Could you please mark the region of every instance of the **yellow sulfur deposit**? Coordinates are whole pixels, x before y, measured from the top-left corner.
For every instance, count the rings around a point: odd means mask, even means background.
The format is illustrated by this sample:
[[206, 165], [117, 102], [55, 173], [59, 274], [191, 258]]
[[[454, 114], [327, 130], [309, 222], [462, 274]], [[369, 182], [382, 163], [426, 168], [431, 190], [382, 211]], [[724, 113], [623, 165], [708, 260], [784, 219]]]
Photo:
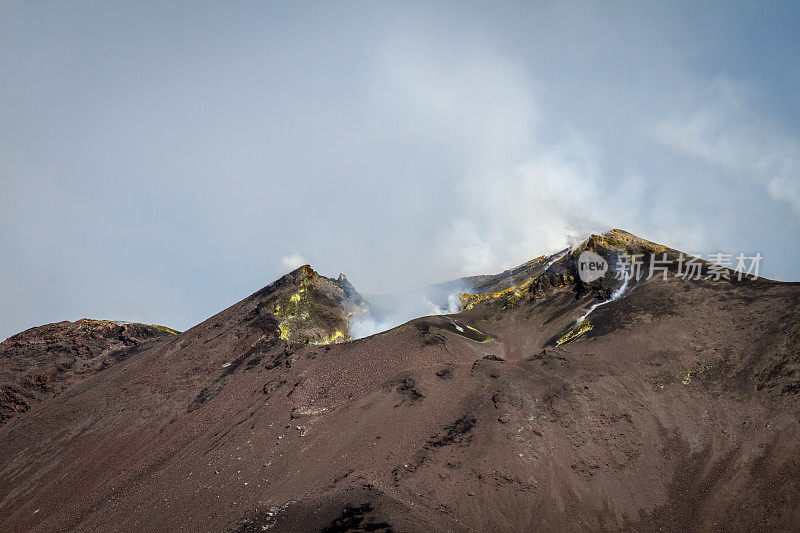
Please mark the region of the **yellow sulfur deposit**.
[[178, 335], [180, 332], [166, 326], [156, 324], [152, 324], [151, 326], [163, 331], [164, 331], [173, 335]]
[[574, 282], [574, 277], [570, 275], [549, 276], [545, 273], [538, 276], [529, 278], [519, 284], [500, 291], [488, 294], [480, 294], [460, 293], [460, 303], [463, 310], [469, 310], [479, 303], [500, 298], [505, 298], [503, 309], [514, 307], [519, 300], [536, 291], [541, 285], [544, 278], [547, 278], [551, 287], [562, 287]]
[[679, 373], [679, 377], [684, 385], [688, 385], [694, 377], [713, 368], [713, 365], [707, 364], [695, 369], [686, 370]]
[[308, 305], [303, 298], [306, 291], [306, 286], [307, 280], [302, 280], [300, 289], [296, 293], [292, 294], [284, 304], [276, 303], [273, 314], [281, 320], [278, 325], [280, 338], [289, 343], [292, 339], [292, 334], [309, 316]]
[[593, 326], [587, 321], [583, 321], [581, 324], [573, 328], [556, 342], [556, 345], [561, 345], [570, 342], [574, 340], [581, 335], [592, 329]]
[[329, 336], [325, 338], [320, 341], [311, 342], [311, 344], [316, 345], [326, 345], [344, 341], [347, 340], [346, 336], [341, 331], [337, 330]]
[[638, 248], [641, 252], [631, 252], [634, 253], [660, 253], [669, 251], [666, 247], [638, 237], [622, 230], [616, 229], [612, 229], [600, 235], [592, 235], [584, 244], [577, 248], [571, 253], [576, 257], [585, 250], [597, 250], [600, 246], [628, 251]]
[[341, 310], [328, 308], [332, 301], [345, 301], [345, 294], [342, 288], [329, 279], [317, 275], [308, 269], [307, 276], [295, 282], [298, 286], [295, 292], [286, 295], [274, 303], [273, 314], [278, 322], [279, 338], [288, 343], [310, 343], [321, 345], [343, 342], [348, 340], [347, 319], [354, 314], [365, 312], [366, 304], [359, 306], [354, 304]]
[[512, 294], [516, 287], [510, 287], [510, 288], [490, 294], [472, 294], [464, 293], [460, 294], [460, 302], [462, 309], [466, 310], [470, 309], [480, 302]]

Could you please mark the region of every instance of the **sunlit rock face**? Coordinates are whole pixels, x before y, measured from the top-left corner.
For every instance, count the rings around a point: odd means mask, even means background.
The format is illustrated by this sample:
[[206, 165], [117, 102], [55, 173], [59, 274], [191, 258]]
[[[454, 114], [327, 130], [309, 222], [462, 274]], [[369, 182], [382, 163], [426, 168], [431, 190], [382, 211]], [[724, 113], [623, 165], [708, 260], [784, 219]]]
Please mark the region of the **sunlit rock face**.
[[307, 264], [277, 281], [275, 290], [270, 296], [272, 307], [272, 313], [275, 318], [279, 332], [279, 338], [288, 343], [313, 344], [327, 344], [343, 342], [350, 339], [350, 320], [354, 316], [366, 313], [369, 308], [367, 303], [342, 274], [336, 279], [321, 276]]
[[[468, 310], [481, 303], [499, 304], [503, 308], [513, 308], [520, 300], [541, 298], [549, 294], [551, 289], [569, 287], [573, 288], [578, 295], [593, 293], [600, 299], [609, 298], [622, 281], [621, 277], [617, 275], [616, 266], [620, 260], [629, 258], [635, 255], [641, 255], [647, 260], [651, 254], [666, 254], [671, 258], [677, 257], [678, 252], [641, 238], [619, 229], [613, 229], [599, 235], [594, 235], [572, 250], [566, 250], [550, 256], [541, 256], [523, 265], [494, 276], [473, 276], [475, 293], [461, 293], [460, 298], [461, 308]], [[578, 270], [578, 258], [587, 251], [607, 261], [610, 266], [603, 276], [588, 282], [581, 281]]]

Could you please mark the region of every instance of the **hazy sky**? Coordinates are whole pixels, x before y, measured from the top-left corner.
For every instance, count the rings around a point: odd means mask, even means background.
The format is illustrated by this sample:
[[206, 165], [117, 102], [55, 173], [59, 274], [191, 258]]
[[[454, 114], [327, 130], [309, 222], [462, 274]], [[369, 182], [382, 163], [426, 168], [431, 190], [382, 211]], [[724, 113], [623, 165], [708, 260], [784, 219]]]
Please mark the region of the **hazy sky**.
[[782, 280], [800, 280], [800, 4], [773, 2], [524, 2], [393, 2], [25, 2], [0, 3], [0, 338], [41, 323], [88, 317], [158, 322], [183, 330], [267, 284], [298, 261], [307, 260], [324, 275], [346, 274], [364, 292], [384, 292], [479, 272], [494, 272], [566, 245], [572, 239], [616, 226], [690, 252], [762, 252], [762, 274]]

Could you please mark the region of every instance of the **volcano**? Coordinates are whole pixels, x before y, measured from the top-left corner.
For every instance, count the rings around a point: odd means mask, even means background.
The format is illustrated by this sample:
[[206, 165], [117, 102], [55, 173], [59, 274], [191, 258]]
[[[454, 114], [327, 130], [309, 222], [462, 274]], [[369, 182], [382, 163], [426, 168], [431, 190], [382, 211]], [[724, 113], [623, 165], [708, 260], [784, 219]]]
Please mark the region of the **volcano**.
[[[460, 294], [461, 312], [417, 318], [388, 331], [353, 341], [348, 325], [374, 309], [343, 277], [327, 278], [305, 265], [183, 333], [159, 329], [113, 333], [113, 343], [76, 328], [70, 338], [78, 345], [98, 341], [91, 354], [47, 340], [54, 325], [28, 331], [2, 343], [2, 386], [27, 402], [23, 410], [9, 398], [0, 432], [0, 531], [548, 531], [609, 530], [770, 531], [799, 529], [800, 506], [800, 285], [741, 275], [726, 269], [717, 277], [680, 277], [681, 252], [613, 229], [553, 256], [541, 257], [498, 275], [478, 276], [436, 286], [435, 291], [468, 283], [471, 289]], [[75, 368], [78, 364], [92, 369], [59, 381], [57, 393], [26, 394], [18, 385], [41, 368]], [[641, 255], [645, 273], [655, 259], [670, 260], [664, 276], [633, 276], [626, 287], [613, 264]], [[581, 254], [589, 250], [612, 265], [603, 277], [586, 283], [578, 273]]]

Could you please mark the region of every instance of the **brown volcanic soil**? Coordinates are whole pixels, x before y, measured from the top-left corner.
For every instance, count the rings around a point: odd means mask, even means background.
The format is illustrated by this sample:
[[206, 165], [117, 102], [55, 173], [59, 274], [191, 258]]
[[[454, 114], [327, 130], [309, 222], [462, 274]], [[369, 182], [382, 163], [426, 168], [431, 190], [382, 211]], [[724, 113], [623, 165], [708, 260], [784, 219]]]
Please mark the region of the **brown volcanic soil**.
[[32, 406], [57, 395], [76, 383], [129, 355], [130, 349], [144, 342], [177, 334], [174, 330], [160, 326], [99, 320], [82, 319], [75, 322], [66, 321], [32, 328], [9, 338], [0, 344], [0, 424], [13, 417], [29, 410]]
[[455, 316], [425, 317], [366, 339], [326, 346], [290, 345], [279, 339], [272, 310], [278, 293], [289, 294], [297, 278], [281, 280], [171, 340], [141, 351], [73, 386], [53, 401], [0, 427], [0, 531], [346, 531], [793, 530], [800, 524], [800, 408], [800, 285], [792, 283], [653, 280], [635, 285], [621, 299], [598, 308], [589, 316], [594, 328], [569, 343], [554, 344], [606, 287], [561, 283], [571, 263], [567, 257], [550, 271], [553, 278], [512, 299], [491, 299]]

